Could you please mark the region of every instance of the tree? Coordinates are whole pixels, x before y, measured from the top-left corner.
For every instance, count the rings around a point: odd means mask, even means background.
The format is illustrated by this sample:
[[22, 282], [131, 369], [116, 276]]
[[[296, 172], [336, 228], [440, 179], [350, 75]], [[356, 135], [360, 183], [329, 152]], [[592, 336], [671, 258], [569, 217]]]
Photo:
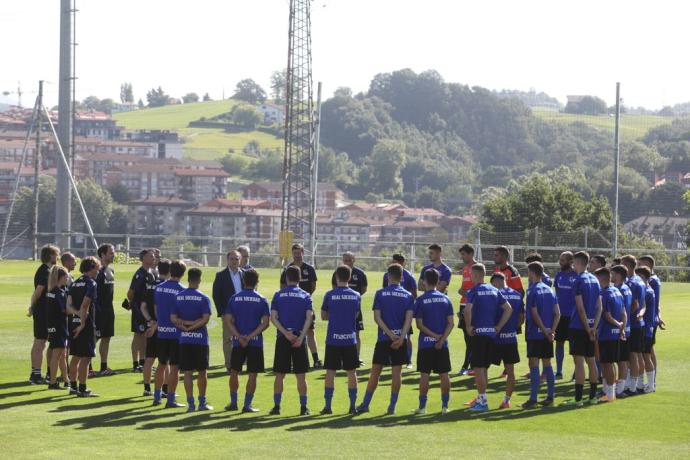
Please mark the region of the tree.
[[98, 106], [97, 110], [108, 114], [111, 114], [113, 109], [115, 105], [115, 101], [114, 100], [110, 98], [105, 98], [107, 99], [102, 99], [98, 105]]
[[231, 117], [233, 123], [250, 131], [253, 130], [263, 122], [263, 115], [254, 107], [247, 104], [240, 104], [232, 108]]
[[234, 99], [242, 100], [256, 106], [257, 103], [262, 103], [266, 101], [266, 93], [261, 86], [251, 79], [244, 79], [236, 84], [235, 92], [232, 97]]
[[260, 156], [260, 158], [249, 167], [250, 175], [255, 179], [262, 179], [272, 181], [280, 181], [283, 176], [283, 158], [278, 154], [268, 151], [263, 151]]
[[405, 152], [405, 144], [399, 141], [391, 139], [383, 139], [374, 146], [371, 156], [366, 159], [359, 176], [359, 186], [376, 194], [381, 194], [385, 196], [393, 198], [401, 196], [403, 191], [403, 182], [401, 176], [401, 171], [405, 164], [406, 159]]
[[120, 85], [120, 99], [121, 103], [134, 103], [133, 88], [131, 83], [125, 82]]
[[119, 204], [126, 205], [131, 199], [128, 187], [119, 182], [117, 182], [107, 188], [114, 202]]
[[564, 110], [566, 113], [594, 115], [600, 115], [608, 113], [608, 108], [605, 102], [601, 98], [594, 96], [584, 96], [579, 102], [569, 101]]
[[224, 171], [231, 175], [238, 176], [244, 176], [247, 169], [249, 165], [249, 160], [242, 156], [229, 154], [224, 156], [220, 161], [222, 165]]
[[206, 92], [203, 97], [203, 101], [206, 102], [206, 101], [210, 101], [212, 100], [208, 92]]
[[285, 69], [281, 71], [274, 71], [271, 75], [271, 81], [270, 85], [271, 89], [271, 94], [273, 99], [276, 104], [285, 104], [286, 100], [287, 75], [287, 71]]
[[147, 92], [146, 99], [147, 97], [148, 107], [159, 107], [164, 106], [169, 104], [170, 100], [170, 96], [166, 94], [160, 86], [157, 88], [153, 88]]
[[92, 95], [87, 97], [82, 101], [82, 105], [86, 110], [93, 111], [98, 111], [100, 106], [101, 100], [97, 97]]
[[683, 186], [674, 182], [668, 182], [655, 187], [650, 190], [647, 197], [647, 207], [649, 214], [665, 216], [670, 216], [687, 215], [686, 210], [686, 202], [684, 199], [685, 190]]
[[139, 99], [137, 104], [139, 109], [143, 109], [145, 106], [142, 99], [141, 98]]
[[192, 93], [188, 93], [182, 97], [182, 100], [184, 104], [193, 103], [195, 103], [199, 101], [199, 97], [197, 93], [191, 92]]

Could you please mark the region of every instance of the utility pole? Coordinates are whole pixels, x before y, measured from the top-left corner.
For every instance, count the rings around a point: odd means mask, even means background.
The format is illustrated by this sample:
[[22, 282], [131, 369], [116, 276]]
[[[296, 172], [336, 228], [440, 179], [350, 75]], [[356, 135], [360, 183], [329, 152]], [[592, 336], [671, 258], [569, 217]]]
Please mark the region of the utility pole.
[[315, 121], [314, 157], [313, 162], [313, 172], [311, 196], [311, 204], [312, 208], [310, 214], [310, 225], [309, 240], [311, 256], [311, 264], [315, 267], [316, 259], [316, 248], [317, 244], [316, 240], [317, 224], [318, 168], [320, 145], [321, 108], [322, 87], [322, 83], [318, 81], [317, 90], [317, 103]]
[[[39, 197], [40, 166], [42, 161], [41, 150], [42, 113], [39, 109], [37, 113], [37, 121], [36, 140], [34, 162], [34, 175], [33, 212], [33, 252], [34, 260], [38, 260], [38, 235]], [[39, 107], [43, 107], [43, 86], [44, 80], [39, 80], [39, 90], [37, 98]]]
[[616, 82], [616, 87], [615, 121], [614, 138], [614, 181], [615, 187], [614, 210], [613, 215], [612, 256], [616, 258], [618, 251], [618, 237], [619, 215], [619, 176], [620, 154], [619, 123], [620, 125], [620, 82]]

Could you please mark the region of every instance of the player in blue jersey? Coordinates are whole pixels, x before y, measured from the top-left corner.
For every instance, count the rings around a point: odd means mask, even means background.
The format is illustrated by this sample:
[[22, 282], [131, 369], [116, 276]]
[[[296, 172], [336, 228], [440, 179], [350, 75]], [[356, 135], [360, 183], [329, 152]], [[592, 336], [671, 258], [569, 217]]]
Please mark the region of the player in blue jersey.
[[447, 339], [454, 327], [454, 316], [452, 304], [448, 297], [435, 289], [439, 282], [440, 274], [434, 269], [428, 269], [424, 275], [424, 281], [427, 291], [415, 300], [415, 316], [417, 328], [420, 332], [418, 341], [417, 364], [418, 372], [420, 372], [419, 393], [419, 405], [414, 414], [422, 415], [426, 413], [427, 396], [429, 389], [429, 377], [432, 372], [438, 373], [440, 379], [441, 399], [441, 414], [447, 414], [450, 392], [450, 383], [449, 374], [451, 366]]
[[[543, 265], [543, 258], [541, 254], [537, 253], [530, 253], [525, 259], [525, 263], [528, 265], [533, 262], [539, 262]], [[541, 281], [543, 283], [550, 287], [553, 287], [553, 282], [550, 276], [544, 271]]]
[[344, 264], [338, 267], [335, 272], [336, 287], [325, 294], [321, 309], [321, 316], [323, 320], [328, 322], [324, 366], [326, 370], [324, 395], [325, 405], [321, 413], [323, 415], [332, 414], [331, 404], [334, 392], [334, 384], [336, 372], [341, 369], [345, 371], [348, 379], [349, 412], [352, 416], [356, 414], [357, 383], [356, 369], [359, 365], [359, 352], [357, 348], [357, 324], [361, 315], [361, 294], [347, 284], [352, 284], [354, 271], [349, 265]]
[[590, 261], [588, 267], [588, 271], [593, 274], [600, 268], [606, 267], [607, 263], [606, 257], [603, 255], [595, 255], [590, 257]]
[[620, 342], [625, 336], [625, 327], [627, 320], [624, 298], [619, 290], [611, 285], [611, 273], [608, 267], [600, 267], [595, 273], [601, 287], [602, 311], [601, 325], [598, 332], [599, 346], [599, 358], [605, 379], [604, 388], [604, 394], [598, 402], [614, 402], [616, 395], [616, 382], [615, 365], [620, 359]]
[[313, 314], [312, 300], [310, 294], [299, 287], [301, 272], [299, 266], [291, 265], [284, 270], [286, 286], [275, 293], [271, 303], [271, 320], [277, 330], [277, 337], [275, 345], [274, 366], [275, 379], [274, 386], [274, 406], [269, 415], [280, 415], [284, 378], [286, 373], [294, 373], [296, 377], [300, 403], [300, 416], [311, 415], [307, 405], [307, 385], [305, 374], [309, 369], [309, 360], [305, 341], [309, 329], [313, 322]]
[[[512, 311], [512, 307], [504, 298], [500, 291], [491, 285], [485, 283], [486, 269], [483, 264], [474, 264], [472, 268], [472, 279], [474, 286], [468, 294], [468, 302], [464, 314], [468, 332], [471, 337], [471, 365], [474, 370], [478, 396], [469, 410], [473, 412], [484, 412], [489, 410], [486, 392], [488, 378], [487, 371], [491, 361], [491, 352], [494, 336], [498, 335], [510, 318]], [[503, 313], [499, 314], [502, 308]]]
[[[417, 283], [414, 277], [409, 270], [405, 269], [405, 257], [401, 254], [393, 254], [391, 263], [401, 265], [403, 268], [403, 277], [400, 285], [413, 296], [413, 300], [417, 298]], [[413, 334], [413, 329], [411, 326], [408, 335], [407, 359], [406, 368], [408, 369], [412, 369], [412, 357], [414, 349], [411, 337]], [[388, 274], [386, 271], [383, 277], [383, 282], [382, 287], [385, 288], [389, 285]]]
[[616, 398], [621, 399], [625, 397], [626, 383], [628, 379], [629, 361], [630, 354], [629, 347], [629, 339], [631, 331], [630, 322], [631, 324], [631, 308], [633, 297], [632, 292], [626, 283], [627, 277], [627, 268], [622, 265], [617, 265], [611, 268], [611, 281], [616, 289], [618, 289], [622, 297], [626, 315], [626, 322], [624, 330], [624, 335], [619, 341], [619, 357], [617, 373], [618, 377], [616, 384]]
[[387, 414], [394, 414], [401, 385], [401, 375], [402, 365], [407, 362], [407, 338], [413, 315], [414, 307], [414, 300], [411, 294], [400, 285], [403, 274], [403, 268], [398, 264], [391, 264], [387, 270], [390, 285], [376, 292], [373, 303], [374, 319], [378, 326], [378, 337], [374, 352], [371, 371], [363, 401], [357, 408], [358, 413], [368, 412], [370, 403], [377, 387], [383, 366], [392, 365], [391, 394]]
[[[209, 365], [209, 339], [207, 327], [211, 314], [211, 299], [199, 290], [202, 276], [201, 269], [191, 268], [188, 272], [188, 288], [182, 291], [177, 295], [175, 304], [171, 313], [171, 320], [180, 332], [179, 339], [179, 367], [184, 373], [184, 384], [188, 407], [187, 412], [202, 411], [209, 411], [214, 409], [207, 402], [206, 396], [207, 380], [207, 372]], [[198, 409], [195, 405], [193, 372], [197, 371]]]
[[164, 270], [169, 272], [169, 280], [157, 285], [154, 295], [154, 304], [157, 320], [157, 337], [156, 350], [158, 362], [158, 366], [156, 370], [153, 406], [159, 405], [164, 392], [167, 400], [165, 408], [175, 408], [185, 406], [176, 402], [176, 390], [179, 378], [179, 338], [180, 332], [170, 318], [177, 301], [177, 295], [185, 289], [180, 282], [186, 271], [186, 265], [181, 261], [173, 261], [170, 265], [169, 270], [166, 269], [165, 264], [159, 264], [159, 269], [162, 265]]
[[644, 327], [645, 325], [644, 316], [646, 309], [646, 288], [645, 284], [639, 276], [634, 273], [637, 266], [637, 261], [635, 257], [631, 255], [627, 255], [621, 258], [621, 264], [625, 266], [628, 273], [628, 278], [626, 282], [632, 292], [633, 298], [631, 306], [631, 314], [630, 319], [631, 331], [629, 339], [629, 349], [630, 353], [629, 364], [630, 373], [626, 383], [625, 395], [632, 396], [643, 392], [643, 388], [642, 382], [645, 366], [643, 354], [644, 344]]
[[[368, 286], [368, 281], [366, 273], [360, 268], [355, 266], [355, 262], [356, 258], [353, 252], [348, 251], [342, 254], [342, 264], [351, 268], [351, 277], [348, 283], [348, 286], [362, 296], [367, 292]], [[357, 320], [357, 352], [359, 357], [361, 345], [360, 331], [364, 330], [363, 316], [360, 309]], [[332, 287], [334, 290], [337, 285], [336, 273], [334, 271], [332, 278]], [[358, 357], [358, 363], [360, 366], [364, 364]]]
[[570, 319], [576, 308], [575, 301], [575, 285], [578, 278], [578, 275], [573, 268], [573, 253], [569, 251], [561, 253], [559, 259], [560, 271], [556, 273], [554, 281], [555, 290], [561, 314], [559, 322], [555, 332], [556, 349], [555, 352], [557, 368], [555, 378], [558, 380], [564, 378], [562, 373], [565, 350], [565, 344], [569, 339], [569, 335]]
[[258, 373], [264, 372], [263, 332], [269, 327], [270, 314], [268, 301], [256, 291], [259, 281], [259, 275], [253, 268], [244, 272], [244, 286], [243, 290], [231, 297], [225, 310], [223, 318], [233, 337], [233, 346], [231, 356], [231, 369], [229, 382], [230, 392], [230, 402], [224, 409], [231, 411], [238, 410], [238, 400], [239, 374], [246, 362], [248, 376], [244, 401], [242, 408], [242, 413], [254, 413], [259, 411], [251, 405], [255, 392]]
[[452, 273], [450, 267], [443, 262], [443, 251], [441, 246], [437, 244], [431, 244], [428, 248], [428, 255], [431, 263], [423, 267], [420, 273], [418, 285], [420, 290], [425, 291], [431, 289], [424, 285], [424, 274], [426, 270], [432, 268], [438, 271], [440, 275], [440, 281], [436, 289], [443, 293], [446, 293], [451, 280]]
[[[638, 259], [639, 265], [648, 267], [651, 271], [652, 274], [649, 280], [649, 285], [654, 290], [655, 296], [655, 309], [656, 315], [652, 340], [652, 345], [655, 346], [657, 329], [665, 330], [665, 324], [662, 318], [660, 308], [661, 304], [660, 300], [661, 296], [661, 281], [654, 271], [655, 263], [654, 257], [650, 255], [644, 255]], [[655, 371], [655, 379], [658, 375], [658, 366], [654, 347], [652, 349], [652, 359]]]
[[595, 360], [595, 349], [596, 337], [601, 314], [601, 308], [600, 286], [595, 276], [588, 272], [589, 256], [585, 251], [574, 253], [574, 269], [579, 274], [575, 287], [575, 294], [576, 308], [571, 317], [570, 326], [571, 352], [575, 366], [575, 398], [564, 403], [566, 405], [572, 405], [576, 407], [583, 407], [582, 399], [585, 379], [585, 362], [589, 369], [589, 379], [590, 383], [589, 404], [595, 404], [599, 401], [596, 396], [599, 377]]
[[[551, 358], [553, 358], [553, 343], [555, 339], [555, 332], [560, 319], [560, 311], [556, 296], [552, 292], [549, 286], [542, 281], [544, 273], [542, 263], [537, 261], [528, 264], [528, 280], [532, 286], [528, 291], [526, 306], [527, 313], [531, 319], [528, 323], [526, 334], [527, 342], [527, 352], [529, 361], [530, 373], [531, 391], [529, 400], [521, 405], [526, 409], [532, 408], [539, 404], [543, 406], [549, 406], [553, 404], [555, 393], [555, 378], [551, 364]], [[541, 360], [547, 383], [547, 397], [541, 401], [537, 402], [537, 397], [541, 380], [539, 370], [539, 360]]]
[[146, 340], [145, 362], [143, 370], [143, 381], [144, 389], [143, 396], [153, 396], [150, 383], [153, 371], [153, 365], [157, 355], [157, 318], [155, 306], [155, 292], [158, 285], [166, 281], [169, 277], [171, 260], [167, 259], [162, 259], [156, 254], [157, 263], [154, 270], [155, 278], [152, 284], [147, 284], [147, 293], [141, 307], [141, 313], [144, 319], [146, 326], [145, 336]]
[[48, 340], [50, 349], [52, 349], [50, 367], [53, 371], [50, 374], [50, 379], [48, 383], [48, 389], [62, 389], [57, 381], [57, 371], [60, 370], [66, 386], [69, 386], [69, 379], [66, 360], [66, 349], [69, 338], [69, 331], [67, 325], [67, 316], [66, 304], [68, 273], [64, 267], [55, 265], [50, 269], [46, 297], [46, 311]]
[[[501, 332], [495, 336], [491, 354], [492, 358], [492, 364], [497, 365], [503, 363], [506, 374], [506, 392], [499, 409], [506, 409], [512, 407], [510, 403], [516, 380], [514, 367], [520, 360], [517, 341], [517, 332], [524, 321], [524, 305], [523, 296], [519, 292], [507, 287], [504, 273], [497, 272], [491, 275], [491, 284], [498, 289], [506, 301], [508, 301], [513, 309], [510, 318], [503, 328]], [[498, 314], [502, 314], [502, 309]]]
[[[654, 290], [649, 283], [652, 276], [651, 270], [645, 266], [636, 267], [635, 273], [642, 279], [645, 284], [645, 307], [644, 320], [645, 324], [644, 329], [643, 347], [644, 373], [647, 378], [647, 384], [642, 387], [644, 393], [650, 393], [655, 392], [655, 366], [652, 358], [653, 348], [653, 336], [655, 327], [656, 315], [656, 303]], [[640, 381], [643, 378], [638, 378], [638, 391], [640, 388]]]

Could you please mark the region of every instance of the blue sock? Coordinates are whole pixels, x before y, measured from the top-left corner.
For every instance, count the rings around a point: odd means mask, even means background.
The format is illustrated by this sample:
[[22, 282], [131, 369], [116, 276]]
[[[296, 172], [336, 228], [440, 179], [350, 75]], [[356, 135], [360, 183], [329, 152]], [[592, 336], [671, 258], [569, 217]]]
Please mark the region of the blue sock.
[[273, 400], [274, 398], [274, 404], [276, 407], [280, 407], [282, 398], [282, 393], [274, 393]]
[[350, 409], [354, 409], [356, 405], [357, 393], [357, 388], [349, 388], [348, 390], [348, 394], [350, 402]]
[[420, 409], [424, 409], [426, 407], [427, 401], [427, 396], [425, 395], [420, 395], [419, 398], [419, 407]]
[[245, 395], [244, 403], [243, 407], [246, 408], [251, 407], [251, 405], [253, 398], [253, 394], [247, 393]]
[[204, 396], [199, 396], [198, 398], [199, 406], [205, 406], [206, 404], [206, 397]]
[[187, 398], [187, 402], [189, 407], [195, 407], [195, 400], [193, 396], [188, 396]]
[[365, 394], [363, 401], [361, 405], [363, 407], [368, 408], [373, 397], [373, 392], [366, 391]]
[[331, 408], [331, 404], [334, 392], [334, 388], [330, 388], [326, 387], [324, 396], [325, 400], [325, 407], [329, 409]]
[[449, 399], [449, 393], [442, 393], [441, 398], [442, 402], [442, 406], [443, 408], [447, 408], [448, 407]]
[[161, 397], [161, 390], [154, 390], [154, 401], [160, 401]]
[[530, 400], [536, 400], [538, 394], [540, 383], [540, 375], [538, 367], [530, 367], [530, 377], [531, 387]]
[[308, 402], [307, 395], [302, 396], [302, 395], [299, 396], [300, 406], [305, 407], [307, 406], [307, 400]]
[[171, 404], [175, 402], [176, 395], [174, 392], [168, 391], [167, 396], [167, 402]]
[[563, 363], [565, 354], [564, 347], [564, 343], [557, 343], [556, 346], [556, 351], [555, 351], [557, 367], [557, 373], [562, 374]]
[[238, 393], [236, 392], [232, 392], [231, 390], [230, 395], [230, 400], [231, 404], [237, 405], [238, 397]]
[[595, 361], [596, 366], [599, 377], [600, 376], [602, 375], [600, 363], [599, 361]]
[[546, 377], [548, 392], [547, 397], [553, 399], [555, 395], [555, 378], [552, 366], [547, 366], [549, 367], [544, 367], [544, 373]]
[[397, 403], [399, 393], [391, 393], [389, 405], [388, 410], [390, 411], [394, 411]]

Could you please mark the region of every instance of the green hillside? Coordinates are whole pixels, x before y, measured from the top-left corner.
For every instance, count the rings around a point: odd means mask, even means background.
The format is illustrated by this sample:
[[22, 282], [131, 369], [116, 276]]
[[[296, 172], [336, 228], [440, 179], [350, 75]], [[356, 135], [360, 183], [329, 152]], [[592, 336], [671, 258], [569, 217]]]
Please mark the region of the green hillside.
[[203, 117], [210, 118], [229, 111], [239, 102], [234, 100], [223, 100], [194, 103], [161, 107], [114, 114], [113, 118], [122, 126], [128, 129], [156, 129], [176, 131], [185, 143], [184, 148], [186, 158], [206, 160], [219, 158], [227, 154], [231, 148], [235, 153], [241, 153], [243, 148], [251, 141], [258, 141], [262, 148], [271, 149], [282, 148], [283, 140], [272, 135], [257, 131], [237, 133], [228, 133], [220, 129], [189, 128], [188, 124]]

